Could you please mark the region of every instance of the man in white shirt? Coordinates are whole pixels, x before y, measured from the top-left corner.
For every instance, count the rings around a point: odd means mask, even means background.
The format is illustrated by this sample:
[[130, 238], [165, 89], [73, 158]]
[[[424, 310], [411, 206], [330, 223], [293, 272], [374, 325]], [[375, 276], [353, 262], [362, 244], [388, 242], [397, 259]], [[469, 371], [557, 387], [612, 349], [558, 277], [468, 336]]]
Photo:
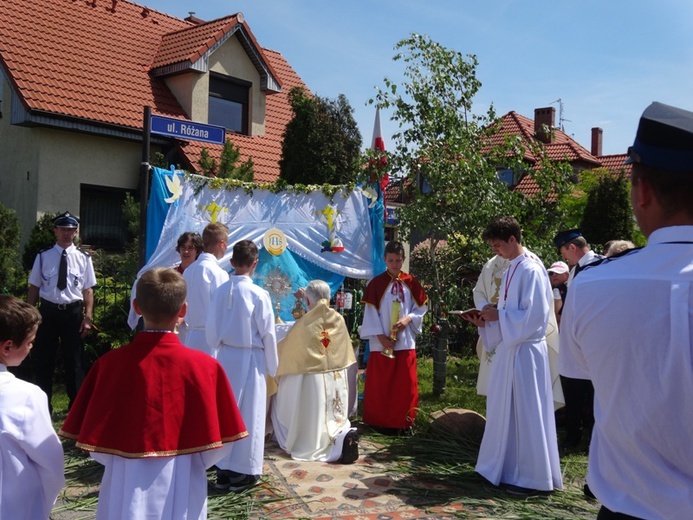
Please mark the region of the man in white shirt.
[[227, 249], [228, 237], [228, 229], [222, 223], [208, 223], [202, 234], [204, 249], [195, 262], [186, 268], [183, 275], [187, 285], [187, 296], [188, 310], [185, 319], [187, 333], [184, 339], [184, 345], [205, 352], [210, 355], [214, 356], [214, 349], [207, 344], [205, 333], [205, 326], [210, 307], [211, 296], [218, 287], [228, 281], [229, 277], [228, 273], [218, 265], [217, 260], [222, 258]]
[[592, 379], [595, 391], [594, 410], [595, 423], [590, 445], [587, 481], [591, 490], [602, 505], [598, 518], [685, 518], [693, 511], [693, 451], [690, 446], [693, 435], [693, 309], [693, 112], [653, 102], [642, 114], [634, 144], [629, 150], [629, 161], [633, 164], [631, 194], [633, 210], [641, 231], [649, 240], [644, 248], [584, 270], [569, 288], [562, 318], [560, 364], [561, 372], [571, 377]]

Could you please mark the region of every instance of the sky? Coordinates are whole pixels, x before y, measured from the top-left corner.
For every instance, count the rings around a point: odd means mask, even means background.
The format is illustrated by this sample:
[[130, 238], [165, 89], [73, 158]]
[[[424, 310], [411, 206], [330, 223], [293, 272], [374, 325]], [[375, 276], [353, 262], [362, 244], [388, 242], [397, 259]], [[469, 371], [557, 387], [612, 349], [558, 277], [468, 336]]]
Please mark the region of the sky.
[[[388, 78], [402, 84], [404, 64], [393, 61], [396, 44], [413, 33], [424, 34], [449, 49], [478, 57], [477, 77], [483, 84], [474, 101], [473, 112], [483, 115], [492, 103], [498, 116], [513, 111], [533, 119], [535, 108], [555, 106], [557, 125], [589, 151], [593, 126], [603, 128], [603, 154], [625, 153], [633, 140], [641, 113], [654, 100], [693, 111], [693, 2], [687, 0], [374, 0], [142, 0], [137, 2], [182, 19], [191, 12], [207, 21], [240, 12], [261, 46], [280, 52], [313, 93], [333, 100], [343, 93], [351, 105], [366, 148], [371, 144], [376, 109], [367, 103]], [[387, 111], [380, 112], [386, 149], [395, 149], [390, 136], [398, 130]]]

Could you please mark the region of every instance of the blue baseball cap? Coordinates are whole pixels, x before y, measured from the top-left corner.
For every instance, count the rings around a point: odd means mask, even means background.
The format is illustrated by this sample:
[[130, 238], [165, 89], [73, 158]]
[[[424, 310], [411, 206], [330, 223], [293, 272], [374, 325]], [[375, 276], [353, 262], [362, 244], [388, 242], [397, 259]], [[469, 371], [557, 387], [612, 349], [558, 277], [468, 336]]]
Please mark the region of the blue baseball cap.
[[693, 112], [692, 112], [658, 102], [654, 102], [645, 109], [640, 119], [634, 143], [628, 150], [628, 157], [624, 164], [638, 163], [663, 170], [675, 172], [693, 172]]

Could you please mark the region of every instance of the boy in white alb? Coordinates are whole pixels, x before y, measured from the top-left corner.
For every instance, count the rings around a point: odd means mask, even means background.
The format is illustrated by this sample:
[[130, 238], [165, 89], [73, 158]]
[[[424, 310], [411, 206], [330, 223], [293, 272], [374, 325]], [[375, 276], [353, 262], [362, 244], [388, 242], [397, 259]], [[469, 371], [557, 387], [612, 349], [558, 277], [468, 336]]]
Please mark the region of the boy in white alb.
[[0, 518], [16, 520], [35, 520], [48, 518], [57, 497], [65, 483], [63, 449], [51, 423], [46, 394], [37, 386], [19, 379], [7, 371], [7, 367], [19, 366], [29, 353], [42, 317], [36, 308], [12, 296], [0, 295], [0, 433]]
[[509, 492], [521, 494], [552, 491], [562, 487], [562, 481], [555, 426], [552, 389], [546, 333], [553, 312], [552, 293], [548, 276], [542, 264], [522, 248], [520, 224], [512, 217], [501, 217], [493, 220], [484, 231], [482, 237], [492, 248], [495, 254], [511, 261], [502, 278], [498, 305], [486, 305], [478, 316], [462, 316], [478, 326], [486, 349], [495, 352], [490, 374], [487, 401], [487, 422], [475, 470], [495, 485], [503, 485]]
[[206, 323], [206, 340], [226, 372], [250, 436], [235, 444], [228, 456], [217, 463], [217, 489], [239, 491], [254, 485], [262, 474], [267, 406], [266, 375], [275, 376], [278, 365], [274, 315], [269, 293], [253, 283], [251, 277], [258, 263], [258, 249], [252, 241], [242, 240], [234, 245], [231, 262], [235, 270], [229, 281], [219, 287], [213, 295]]
[[218, 287], [229, 280], [228, 273], [221, 268], [217, 262], [226, 252], [228, 240], [228, 229], [222, 223], [209, 223], [203, 231], [204, 252], [200, 254], [196, 261], [185, 269], [183, 276], [187, 284], [187, 296], [188, 310], [185, 319], [185, 328], [187, 332], [183, 339], [185, 345], [213, 356], [215, 351], [207, 343], [205, 335], [205, 326], [212, 295]]

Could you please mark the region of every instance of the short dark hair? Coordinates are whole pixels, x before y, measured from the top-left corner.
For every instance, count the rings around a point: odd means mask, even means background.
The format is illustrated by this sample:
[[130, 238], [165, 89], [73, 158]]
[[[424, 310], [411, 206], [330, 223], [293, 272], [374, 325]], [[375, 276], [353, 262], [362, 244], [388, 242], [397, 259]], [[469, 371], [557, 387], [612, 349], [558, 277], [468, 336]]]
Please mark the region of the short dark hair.
[[182, 247], [189, 241], [191, 241], [197, 252], [196, 255], [197, 257], [203, 251], [204, 247], [203, 241], [201, 236], [199, 233], [193, 232], [188, 231], [181, 234], [177, 241], [176, 251], [179, 252]]
[[259, 254], [257, 246], [251, 240], [242, 240], [236, 243], [233, 246], [232, 258], [234, 265], [238, 267], [250, 267], [258, 258]]
[[150, 320], [159, 322], [170, 319], [178, 315], [186, 299], [187, 293], [187, 287], [183, 276], [174, 269], [159, 267], [144, 272], [136, 284], [136, 301], [145, 321]]
[[516, 241], [520, 244], [522, 239], [521, 228], [518, 222], [514, 217], [505, 216], [503, 217], [496, 217], [487, 225], [482, 234], [482, 239], [487, 242], [494, 239], [499, 239], [507, 242], [510, 237], [515, 237]]
[[38, 310], [33, 306], [13, 296], [7, 295], [0, 295], [0, 341], [11, 340], [15, 346], [21, 345], [32, 332], [40, 324], [42, 319]]
[[633, 163], [631, 182], [636, 185], [640, 180], [645, 180], [651, 187], [665, 217], [670, 217], [679, 213], [683, 213], [689, 217], [693, 217], [693, 181], [693, 164], [689, 172], [674, 172], [657, 168], [639, 163]]
[[218, 242], [228, 237], [228, 228], [224, 224], [217, 222], [211, 223], [206, 226], [203, 231], [202, 236], [205, 250], [212, 246]]
[[384, 253], [386, 254], [390, 253], [399, 254], [404, 260], [406, 257], [404, 247], [402, 243], [398, 241], [393, 241], [388, 242], [385, 247]]

